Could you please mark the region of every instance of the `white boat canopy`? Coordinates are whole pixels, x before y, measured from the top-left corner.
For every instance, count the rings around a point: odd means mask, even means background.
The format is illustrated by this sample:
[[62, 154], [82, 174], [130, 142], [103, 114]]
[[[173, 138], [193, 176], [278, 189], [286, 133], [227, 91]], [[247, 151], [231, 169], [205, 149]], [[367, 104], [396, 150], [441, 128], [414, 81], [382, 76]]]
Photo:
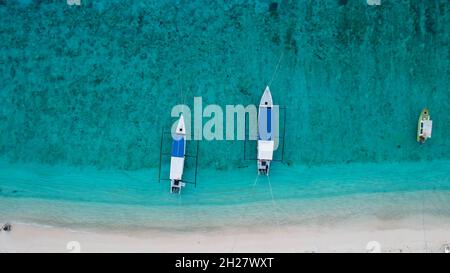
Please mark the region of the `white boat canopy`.
[[427, 138], [431, 138], [432, 132], [432, 120], [424, 120], [422, 121], [423, 125], [423, 128], [422, 135]]

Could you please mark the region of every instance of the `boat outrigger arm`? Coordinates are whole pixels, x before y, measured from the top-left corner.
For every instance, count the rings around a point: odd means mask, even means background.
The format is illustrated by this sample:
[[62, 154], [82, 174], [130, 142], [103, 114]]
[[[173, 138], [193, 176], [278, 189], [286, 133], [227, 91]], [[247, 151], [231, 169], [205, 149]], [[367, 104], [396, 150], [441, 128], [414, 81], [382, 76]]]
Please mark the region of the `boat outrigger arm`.
[[171, 155], [170, 170], [170, 179], [171, 183], [170, 192], [173, 193], [181, 193], [181, 188], [185, 186], [185, 184], [182, 180], [183, 173], [184, 169], [185, 158], [186, 144], [186, 133], [183, 115], [181, 115], [177, 126], [175, 134], [173, 136]]
[[274, 146], [274, 142], [272, 130], [272, 115], [273, 103], [272, 98], [269, 87], [267, 86], [264, 92], [260, 102], [258, 114], [258, 133], [257, 154], [257, 158], [258, 174], [263, 174], [268, 175], [270, 170], [270, 164], [273, 159]]

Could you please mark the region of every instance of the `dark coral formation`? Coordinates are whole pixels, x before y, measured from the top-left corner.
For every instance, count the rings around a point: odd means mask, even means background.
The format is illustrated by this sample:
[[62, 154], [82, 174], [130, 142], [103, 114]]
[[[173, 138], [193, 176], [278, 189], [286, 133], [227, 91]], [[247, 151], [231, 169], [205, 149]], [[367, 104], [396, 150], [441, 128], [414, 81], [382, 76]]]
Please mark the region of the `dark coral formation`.
[[[82, 6], [68, 6], [62, 1], [33, 1], [23, 4], [2, 0], [0, 4], [0, 153], [13, 161], [31, 161], [135, 169], [156, 166], [158, 161], [160, 128], [171, 125], [170, 111], [174, 105], [184, 102], [192, 106], [192, 96], [203, 96], [203, 104], [256, 104], [274, 72], [279, 57], [283, 55], [279, 70], [271, 86], [275, 102], [289, 107], [285, 158], [301, 164], [339, 163], [343, 162], [412, 160], [450, 158], [448, 138], [450, 134], [449, 50], [450, 5], [448, 1], [382, 1], [382, 6], [370, 6], [361, 1], [211, 1], [207, 4], [203, 1], [84, 1]], [[223, 167], [242, 161], [242, 142], [202, 142], [200, 164]], [[418, 115], [423, 106], [428, 106], [435, 118], [435, 134], [427, 146], [419, 147], [415, 141], [415, 128]]]

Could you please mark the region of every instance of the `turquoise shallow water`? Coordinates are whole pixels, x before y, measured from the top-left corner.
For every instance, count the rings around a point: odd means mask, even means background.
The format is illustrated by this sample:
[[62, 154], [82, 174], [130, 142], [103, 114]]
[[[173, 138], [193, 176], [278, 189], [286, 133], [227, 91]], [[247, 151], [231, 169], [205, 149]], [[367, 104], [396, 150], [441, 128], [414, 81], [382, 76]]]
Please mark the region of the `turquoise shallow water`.
[[[2, 158], [0, 177], [0, 219], [74, 226], [102, 227], [195, 228], [258, 223], [297, 223], [371, 215], [382, 218], [399, 217], [423, 212], [448, 217], [450, 158], [450, 117], [449, 66], [450, 5], [448, 1], [383, 1], [381, 6], [369, 6], [363, 1], [326, 0], [316, 1], [179, 1], [122, 1], [82, 0], [82, 6], [69, 6], [63, 1], [22, 1], [0, 0], [0, 154]], [[202, 141], [199, 159], [199, 183], [197, 188], [188, 186], [181, 196], [169, 196], [167, 183], [156, 183], [161, 127], [169, 129], [172, 122], [170, 111], [173, 106], [183, 102], [192, 107], [194, 96], [201, 96], [204, 104], [256, 104], [269, 81], [275, 103], [287, 107], [285, 164], [274, 164], [270, 180], [261, 176], [255, 183], [255, 163], [243, 160], [243, 143], [239, 141]], [[433, 138], [420, 147], [415, 140], [418, 115], [424, 106], [429, 106], [434, 123]], [[192, 175], [191, 162], [187, 174]]]
[[93, 169], [82, 169], [64, 166], [14, 165], [2, 162], [0, 172], [0, 202], [2, 209], [0, 220], [10, 220], [55, 225], [74, 228], [138, 229], [187, 230], [261, 225], [266, 227], [281, 224], [332, 224], [341, 220], [374, 218], [384, 220], [398, 219], [425, 214], [443, 218], [450, 217], [448, 203], [450, 199], [450, 174], [448, 161], [437, 161], [428, 163], [357, 164], [296, 168], [275, 164], [270, 180], [266, 177], [257, 177], [253, 166], [232, 172], [207, 169], [200, 174], [197, 187], [187, 186], [181, 195], [170, 195], [168, 182], [157, 183], [157, 170], [139, 171], [100, 171]]
[[[194, 96], [202, 96], [204, 105], [257, 104], [265, 87], [271, 80], [279, 59], [283, 56], [271, 86], [274, 103], [288, 107], [286, 133], [286, 160], [298, 164], [314, 165], [327, 163], [405, 161], [449, 159], [450, 147], [447, 141], [450, 134], [449, 50], [450, 16], [448, 1], [386, 1], [380, 6], [369, 6], [363, 1], [273, 1], [276, 6], [267, 1], [215, 1], [209, 4], [202, 1], [83, 1], [82, 6], [68, 6], [62, 1], [12, 1], [0, 1], [0, 104], [0, 152], [12, 161], [38, 162], [52, 164], [63, 163], [104, 168], [139, 169], [158, 166], [160, 127], [171, 128], [170, 110], [175, 105], [184, 102], [192, 106]], [[242, 159], [242, 143], [238, 141], [211, 141], [202, 143], [200, 166], [213, 166], [218, 169], [228, 169], [240, 166]], [[429, 107], [434, 121], [433, 139], [430, 145], [418, 146], [415, 140], [418, 115], [425, 105]]]

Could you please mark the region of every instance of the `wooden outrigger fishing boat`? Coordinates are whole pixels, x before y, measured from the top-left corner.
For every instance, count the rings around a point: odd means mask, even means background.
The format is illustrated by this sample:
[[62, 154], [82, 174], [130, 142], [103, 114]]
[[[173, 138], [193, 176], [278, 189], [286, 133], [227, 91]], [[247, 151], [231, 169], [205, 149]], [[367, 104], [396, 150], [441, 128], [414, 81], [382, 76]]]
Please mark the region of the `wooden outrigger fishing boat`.
[[[170, 132], [162, 132], [161, 138], [160, 155], [159, 169], [158, 176], [158, 181], [165, 180], [170, 180], [171, 183], [170, 188], [170, 193], [176, 193], [180, 194], [182, 189], [187, 183], [196, 185], [197, 179], [198, 160], [198, 156], [199, 146], [197, 141], [196, 155], [190, 155], [186, 154], [186, 134], [187, 134], [183, 115], [180, 115], [177, 126], [174, 133]], [[183, 178], [184, 171], [186, 158], [195, 158], [195, 176], [194, 181], [188, 181]], [[161, 178], [162, 160], [163, 156], [170, 156], [171, 158], [170, 163], [169, 178]], [[171, 153], [163, 153], [163, 140], [165, 134], [170, 134], [172, 137]]]
[[273, 159], [274, 145], [274, 138], [272, 130], [272, 117], [273, 103], [271, 93], [269, 87], [267, 86], [264, 92], [259, 105], [258, 118], [258, 128], [257, 159], [258, 173], [268, 175], [270, 170], [270, 164]]

